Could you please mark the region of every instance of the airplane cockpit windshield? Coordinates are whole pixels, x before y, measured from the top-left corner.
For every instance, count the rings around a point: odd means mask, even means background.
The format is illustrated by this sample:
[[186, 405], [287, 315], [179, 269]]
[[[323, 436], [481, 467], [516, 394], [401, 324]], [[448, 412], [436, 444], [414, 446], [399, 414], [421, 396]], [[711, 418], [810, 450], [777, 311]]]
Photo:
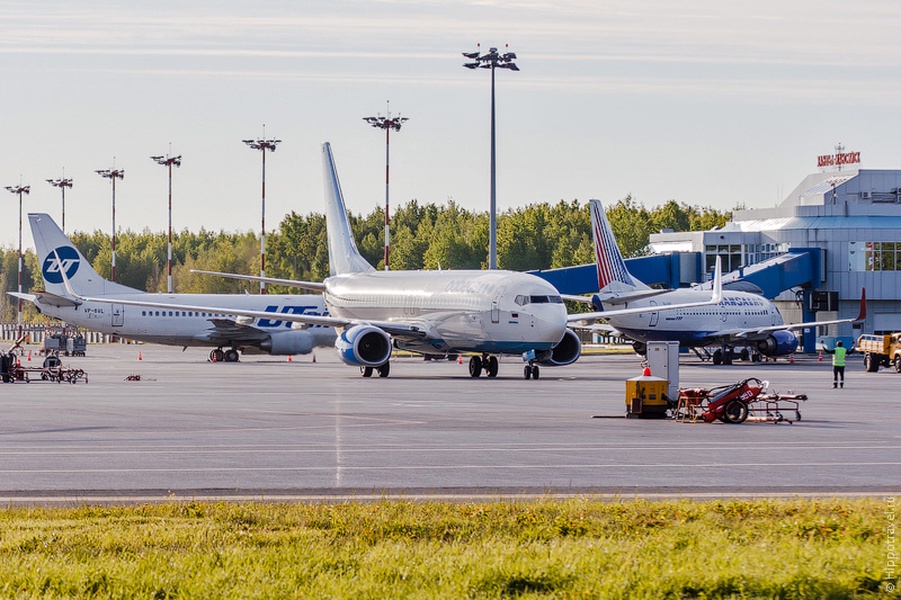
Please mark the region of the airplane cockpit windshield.
[[520, 306], [524, 306], [528, 304], [542, 304], [546, 303], [555, 304], [562, 304], [563, 302], [562, 298], [557, 295], [517, 295], [515, 298], [515, 303]]

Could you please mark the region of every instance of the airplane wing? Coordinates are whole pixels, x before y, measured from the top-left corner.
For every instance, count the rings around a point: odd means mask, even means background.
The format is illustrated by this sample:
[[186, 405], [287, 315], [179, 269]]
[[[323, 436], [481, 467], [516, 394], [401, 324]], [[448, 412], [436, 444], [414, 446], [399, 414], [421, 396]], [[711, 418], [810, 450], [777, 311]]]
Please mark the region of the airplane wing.
[[278, 285], [282, 285], [315, 291], [324, 292], [326, 289], [325, 283], [264, 277], [236, 274], [192, 269], [191, 272], [228, 278], [250, 281], [268, 283]]
[[719, 257], [718, 256], [715, 269], [713, 289], [709, 298], [695, 302], [668, 305], [662, 304], [658, 306], [647, 306], [625, 309], [618, 309], [586, 313], [577, 313], [568, 315], [567, 322], [575, 327], [583, 327], [592, 325], [597, 321], [616, 316], [675, 310], [717, 304], [722, 301], [722, 275]]

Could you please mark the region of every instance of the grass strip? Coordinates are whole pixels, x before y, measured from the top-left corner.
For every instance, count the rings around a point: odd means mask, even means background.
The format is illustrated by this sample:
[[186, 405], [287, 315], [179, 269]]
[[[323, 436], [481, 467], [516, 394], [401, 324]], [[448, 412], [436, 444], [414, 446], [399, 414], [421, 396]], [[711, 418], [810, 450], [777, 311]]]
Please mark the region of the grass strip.
[[544, 598], [859, 598], [892, 597], [885, 576], [887, 536], [894, 523], [887, 516], [888, 499], [666, 501], [545, 500], [536, 502], [455, 503], [388, 501], [370, 503], [298, 504], [175, 502], [134, 506], [84, 506], [73, 508], [14, 508], [0, 511], [0, 598]]

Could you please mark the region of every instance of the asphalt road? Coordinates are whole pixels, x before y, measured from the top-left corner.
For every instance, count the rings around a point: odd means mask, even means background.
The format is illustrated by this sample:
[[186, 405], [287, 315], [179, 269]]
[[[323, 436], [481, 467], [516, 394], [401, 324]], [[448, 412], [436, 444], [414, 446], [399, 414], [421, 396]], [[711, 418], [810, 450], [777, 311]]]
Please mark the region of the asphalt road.
[[[716, 368], [689, 355], [682, 358], [681, 385], [710, 387], [753, 377], [769, 380], [776, 392], [804, 392], [811, 398], [801, 406], [802, 420], [794, 424], [753, 422], [737, 425], [625, 419], [625, 380], [642, 372], [635, 355], [586, 356], [570, 367], [543, 368], [540, 381], [523, 381], [521, 361], [504, 357], [497, 379], [470, 379], [466, 364], [395, 359], [389, 379], [363, 379], [326, 349], [288, 361], [271, 357], [244, 357], [241, 363], [208, 363], [206, 350], [155, 346], [89, 345], [87, 358], [64, 358], [64, 364], [86, 370], [90, 383], [0, 383], [0, 501], [8, 504], [155, 501], [169, 498], [306, 500], [385, 497], [472, 498], [594, 494], [605, 497], [685, 497], [881, 495], [901, 491], [901, 376], [891, 371], [866, 374], [859, 359], [849, 361], [846, 389], [831, 390], [831, 366], [814, 358]], [[140, 381], [125, 381], [128, 375], [140, 375]], [[34, 351], [31, 365], [41, 365]]]

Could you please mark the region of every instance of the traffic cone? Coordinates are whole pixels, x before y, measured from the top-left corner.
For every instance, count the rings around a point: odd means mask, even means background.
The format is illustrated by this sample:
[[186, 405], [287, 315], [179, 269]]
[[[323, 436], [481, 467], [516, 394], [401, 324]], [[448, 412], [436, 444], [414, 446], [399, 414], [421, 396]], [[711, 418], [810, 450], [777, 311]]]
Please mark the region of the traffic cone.
[[794, 364], [795, 363], [794, 354], [791, 354], [790, 357], [790, 364]]
[[821, 349], [818, 353], [818, 361], [822, 362], [823, 360], [823, 353]]
[[287, 360], [287, 362], [293, 362], [293, 357], [290, 355], [288, 355]]
[[312, 363], [317, 363], [317, 361], [315, 353], [314, 353], [312, 357]]
[[142, 361], [142, 353], [143, 352], [139, 351], [138, 361]]
[[32, 354], [31, 350], [29, 350], [27, 360], [28, 361], [30, 362], [32, 359]]
[[462, 355], [458, 355], [458, 359], [457, 364], [463, 364], [463, 360]]

